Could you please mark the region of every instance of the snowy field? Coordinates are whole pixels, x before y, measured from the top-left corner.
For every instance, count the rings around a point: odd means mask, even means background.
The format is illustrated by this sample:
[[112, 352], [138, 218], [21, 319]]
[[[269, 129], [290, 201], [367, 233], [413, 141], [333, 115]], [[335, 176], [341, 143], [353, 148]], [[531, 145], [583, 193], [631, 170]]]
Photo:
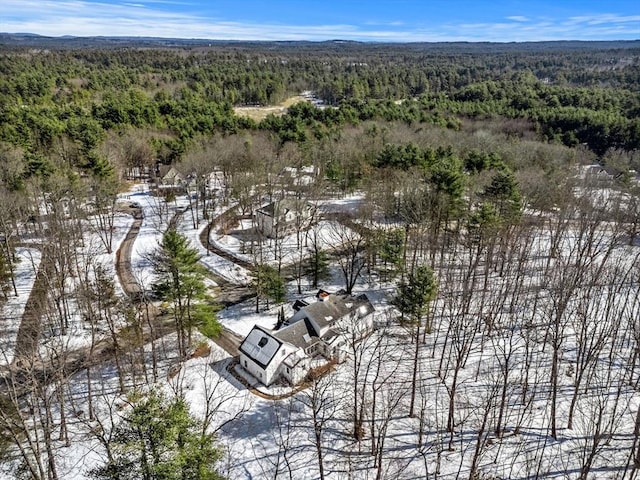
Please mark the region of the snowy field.
[[[221, 277], [225, 280], [238, 285], [247, 285], [251, 282], [250, 272], [245, 268], [236, 264], [229, 260], [207, 250], [200, 240], [200, 236], [207, 227], [206, 221], [200, 218], [200, 225], [194, 228], [193, 221], [189, 212], [182, 217], [179, 229], [189, 240], [192, 247], [197, 249], [201, 256], [200, 262], [212, 273]], [[222, 213], [218, 210], [215, 214]]]
[[[82, 285], [91, 284], [96, 281], [96, 271], [102, 271], [105, 277], [113, 281], [114, 290], [116, 295], [122, 295], [123, 291], [115, 271], [115, 256], [130, 227], [133, 220], [130, 215], [116, 213], [114, 217], [112, 252], [108, 253], [103, 241], [95, 229], [93, 221], [90, 217], [83, 231], [83, 238], [73, 254], [77, 262], [74, 273], [70, 271], [63, 285], [57, 284], [49, 286], [54, 293], [55, 313], [46, 315], [48, 321], [44, 323], [43, 336], [39, 354], [44, 358], [49, 358], [57, 352], [64, 350], [74, 350], [88, 346], [94, 333], [101, 337], [106, 334], [106, 327], [100, 327], [93, 333], [90, 323], [86, 321], [83, 308], [79, 305], [77, 300]], [[64, 313], [66, 320], [59, 319], [60, 312]], [[65, 328], [60, 324], [65, 321]]]
[[[49, 350], [54, 347], [79, 348], [86, 345], [90, 340], [90, 334], [80, 312], [78, 305], [73, 297], [78, 287], [78, 277], [83, 276], [90, 281], [95, 278], [95, 268], [101, 268], [106, 276], [113, 279], [116, 293], [123, 294], [115, 272], [115, 253], [129, 228], [132, 221], [130, 215], [116, 214], [114, 218], [113, 243], [113, 252], [108, 254], [102, 240], [93, 227], [91, 217], [84, 227], [82, 241], [77, 245], [74, 254], [76, 261], [74, 272], [70, 270], [63, 284], [54, 284], [50, 278], [45, 280], [46, 288], [51, 292], [55, 292], [53, 296], [68, 314], [66, 332], [64, 332], [58, 321], [50, 316], [43, 320], [43, 340], [40, 354], [48, 355]], [[41, 251], [33, 248], [27, 249], [19, 248], [18, 253], [19, 261], [16, 267], [16, 280], [19, 296], [10, 298], [3, 308], [3, 328], [6, 333], [3, 337], [3, 356], [2, 363], [8, 363], [12, 360], [16, 336], [41, 260]]]
[[[152, 195], [145, 185], [133, 185], [132, 190], [123, 196], [124, 200], [134, 202], [139, 205], [143, 212], [143, 223], [134, 244], [132, 255], [132, 269], [139, 283], [147, 289], [152, 285], [155, 279], [149, 257], [158, 247], [171, 220], [178, 214], [179, 218], [178, 230], [188, 238], [192, 247], [197, 249], [202, 256], [201, 263], [214, 274], [232, 283], [243, 285], [249, 282], [249, 272], [245, 269], [224, 258], [206, 250], [200, 241], [200, 234], [206, 227], [206, 223], [201, 217], [201, 212], [199, 212], [199, 224], [195, 229], [189, 202], [185, 196], [177, 196], [175, 201], [167, 203], [160, 197]], [[221, 213], [217, 210], [214, 214]]]
[[131, 268], [135, 278], [143, 288], [149, 289], [155, 279], [149, 256], [156, 250], [169, 223], [178, 210], [184, 208], [184, 202], [176, 202], [167, 204], [161, 197], [154, 196], [145, 184], [132, 185], [131, 190], [122, 196], [122, 200], [134, 203], [142, 209], [143, 221], [133, 246], [131, 254]]

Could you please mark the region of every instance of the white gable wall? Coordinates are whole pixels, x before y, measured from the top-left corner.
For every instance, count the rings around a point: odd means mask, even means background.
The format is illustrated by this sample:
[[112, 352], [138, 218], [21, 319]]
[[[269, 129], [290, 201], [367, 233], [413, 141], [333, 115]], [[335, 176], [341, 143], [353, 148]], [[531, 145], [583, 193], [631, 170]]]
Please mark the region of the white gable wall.
[[287, 343], [281, 343], [273, 337], [260, 329], [254, 327], [243, 343], [240, 353], [240, 360], [241, 366], [263, 384], [268, 386], [278, 378], [281, 365], [284, 360], [290, 353], [294, 352], [297, 348]]
[[274, 223], [274, 218], [271, 216], [259, 210], [254, 213], [255, 220], [258, 230], [268, 237], [274, 236], [274, 230], [275, 232]]
[[271, 379], [268, 378], [268, 374], [266, 370], [256, 363], [250, 358], [241, 352], [240, 355], [240, 362], [241, 366], [260, 382], [266, 385], [269, 385]]
[[309, 360], [302, 349], [297, 349], [295, 352], [287, 356], [285, 361], [281, 365], [279, 373], [281, 375], [292, 385], [296, 385], [304, 379], [308, 372], [309, 365], [308, 364]]

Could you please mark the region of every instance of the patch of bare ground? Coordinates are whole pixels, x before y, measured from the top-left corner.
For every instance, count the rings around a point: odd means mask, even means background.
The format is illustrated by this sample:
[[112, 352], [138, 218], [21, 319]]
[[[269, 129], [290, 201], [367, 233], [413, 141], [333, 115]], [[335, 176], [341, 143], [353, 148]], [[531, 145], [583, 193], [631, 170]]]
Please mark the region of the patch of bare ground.
[[211, 348], [207, 343], [203, 342], [199, 344], [198, 344], [191, 355], [191, 358], [202, 358], [207, 357], [209, 356], [211, 352]]
[[277, 105], [263, 106], [250, 106], [234, 107], [234, 111], [236, 115], [250, 118], [256, 121], [260, 121], [267, 117], [269, 114], [282, 115], [286, 112], [287, 108], [294, 104], [306, 100], [301, 96], [293, 96], [288, 98], [284, 101]]

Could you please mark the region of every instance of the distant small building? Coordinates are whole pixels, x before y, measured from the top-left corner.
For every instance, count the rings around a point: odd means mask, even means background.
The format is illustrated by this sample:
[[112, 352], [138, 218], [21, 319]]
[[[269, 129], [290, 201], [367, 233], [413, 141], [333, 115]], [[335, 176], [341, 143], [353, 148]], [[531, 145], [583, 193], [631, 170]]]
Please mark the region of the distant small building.
[[163, 191], [172, 191], [178, 193], [182, 193], [186, 192], [187, 180], [184, 175], [171, 165], [158, 165], [156, 172], [155, 181], [157, 189]]
[[269, 238], [273, 238], [289, 234], [299, 226], [305, 226], [312, 217], [313, 207], [309, 202], [295, 198], [286, 198], [271, 203], [255, 211], [254, 216], [255, 224], [258, 231]]
[[615, 177], [602, 166], [598, 164], [592, 164], [583, 167], [583, 171], [580, 177], [591, 181], [602, 182], [607, 182], [611, 181]]
[[366, 295], [328, 294], [318, 296], [316, 303], [298, 302], [294, 304], [294, 313], [279, 330], [268, 330], [255, 325], [240, 346], [240, 365], [261, 383], [267, 386], [281, 380], [293, 385], [301, 382], [308, 374], [314, 358], [321, 356], [327, 360], [340, 362], [346, 359], [350, 342], [357, 341], [373, 330], [374, 308]]
[[308, 187], [314, 183], [319, 174], [318, 169], [313, 166], [305, 166], [301, 167], [285, 167], [282, 175], [286, 182], [285, 184], [290, 186], [298, 190]]

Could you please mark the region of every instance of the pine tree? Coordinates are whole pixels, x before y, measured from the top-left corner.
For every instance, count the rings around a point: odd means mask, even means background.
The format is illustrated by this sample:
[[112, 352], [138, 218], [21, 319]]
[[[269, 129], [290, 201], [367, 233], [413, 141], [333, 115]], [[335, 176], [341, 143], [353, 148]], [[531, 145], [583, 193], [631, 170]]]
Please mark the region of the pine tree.
[[199, 302], [207, 299], [203, 267], [199, 264], [200, 256], [197, 250], [189, 246], [188, 239], [174, 229], [170, 229], [164, 234], [161, 244], [152, 257], [152, 262], [156, 273], [159, 277], [159, 281], [153, 285], [154, 293], [159, 297], [172, 303], [172, 312], [178, 336], [180, 352], [184, 356], [191, 341], [192, 327], [204, 324], [209, 332], [214, 332], [215, 319], [215, 312], [211, 309], [206, 309]]
[[284, 279], [282, 277], [274, 267], [266, 264], [260, 264], [255, 270], [252, 284], [256, 294], [256, 313], [259, 313], [259, 304], [260, 298], [264, 298], [273, 300], [276, 304], [284, 301], [286, 292]]
[[405, 233], [400, 229], [394, 229], [387, 231], [383, 231], [379, 239], [378, 246], [378, 254], [383, 264], [383, 280], [388, 281], [396, 277], [401, 270], [404, 257], [405, 243], [404, 245]]
[[318, 288], [321, 281], [328, 279], [330, 277], [329, 262], [328, 263], [327, 253], [319, 248], [313, 248], [313, 249], [307, 263], [306, 274], [311, 280], [312, 288]]
[[13, 277], [10, 259], [5, 255], [4, 250], [0, 250], [0, 289], [2, 297], [6, 299], [11, 288], [10, 283]]
[[93, 478], [107, 480], [222, 480], [222, 476], [215, 470], [215, 465], [221, 456], [220, 450], [215, 446], [213, 434], [203, 432], [202, 423], [190, 414], [188, 406], [183, 398], [179, 397], [169, 399], [152, 390], [146, 397], [135, 391], [130, 398], [130, 409], [115, 428], [109, 447], [109, 458], [104, 465], [93, 470], [91, 474]]
[[[414, 330], [415, 348], [410, 410], [409, 416], [414, 416], [415, 397], [417, 382], [417, 374], [419, 354], [420, 338], [420, 329], [423, 319], [428, 313], [430, 302], [434, 299], [437, 292], [437, 286], [433, 271], [428, 267], [424, 265], [420, 265], [408, 276], [407, 280], [400, 283], [394, 303], [404, 317], [407, 316], [410, 323]], [[425, 328], [430, 329], [428, 323]]]

